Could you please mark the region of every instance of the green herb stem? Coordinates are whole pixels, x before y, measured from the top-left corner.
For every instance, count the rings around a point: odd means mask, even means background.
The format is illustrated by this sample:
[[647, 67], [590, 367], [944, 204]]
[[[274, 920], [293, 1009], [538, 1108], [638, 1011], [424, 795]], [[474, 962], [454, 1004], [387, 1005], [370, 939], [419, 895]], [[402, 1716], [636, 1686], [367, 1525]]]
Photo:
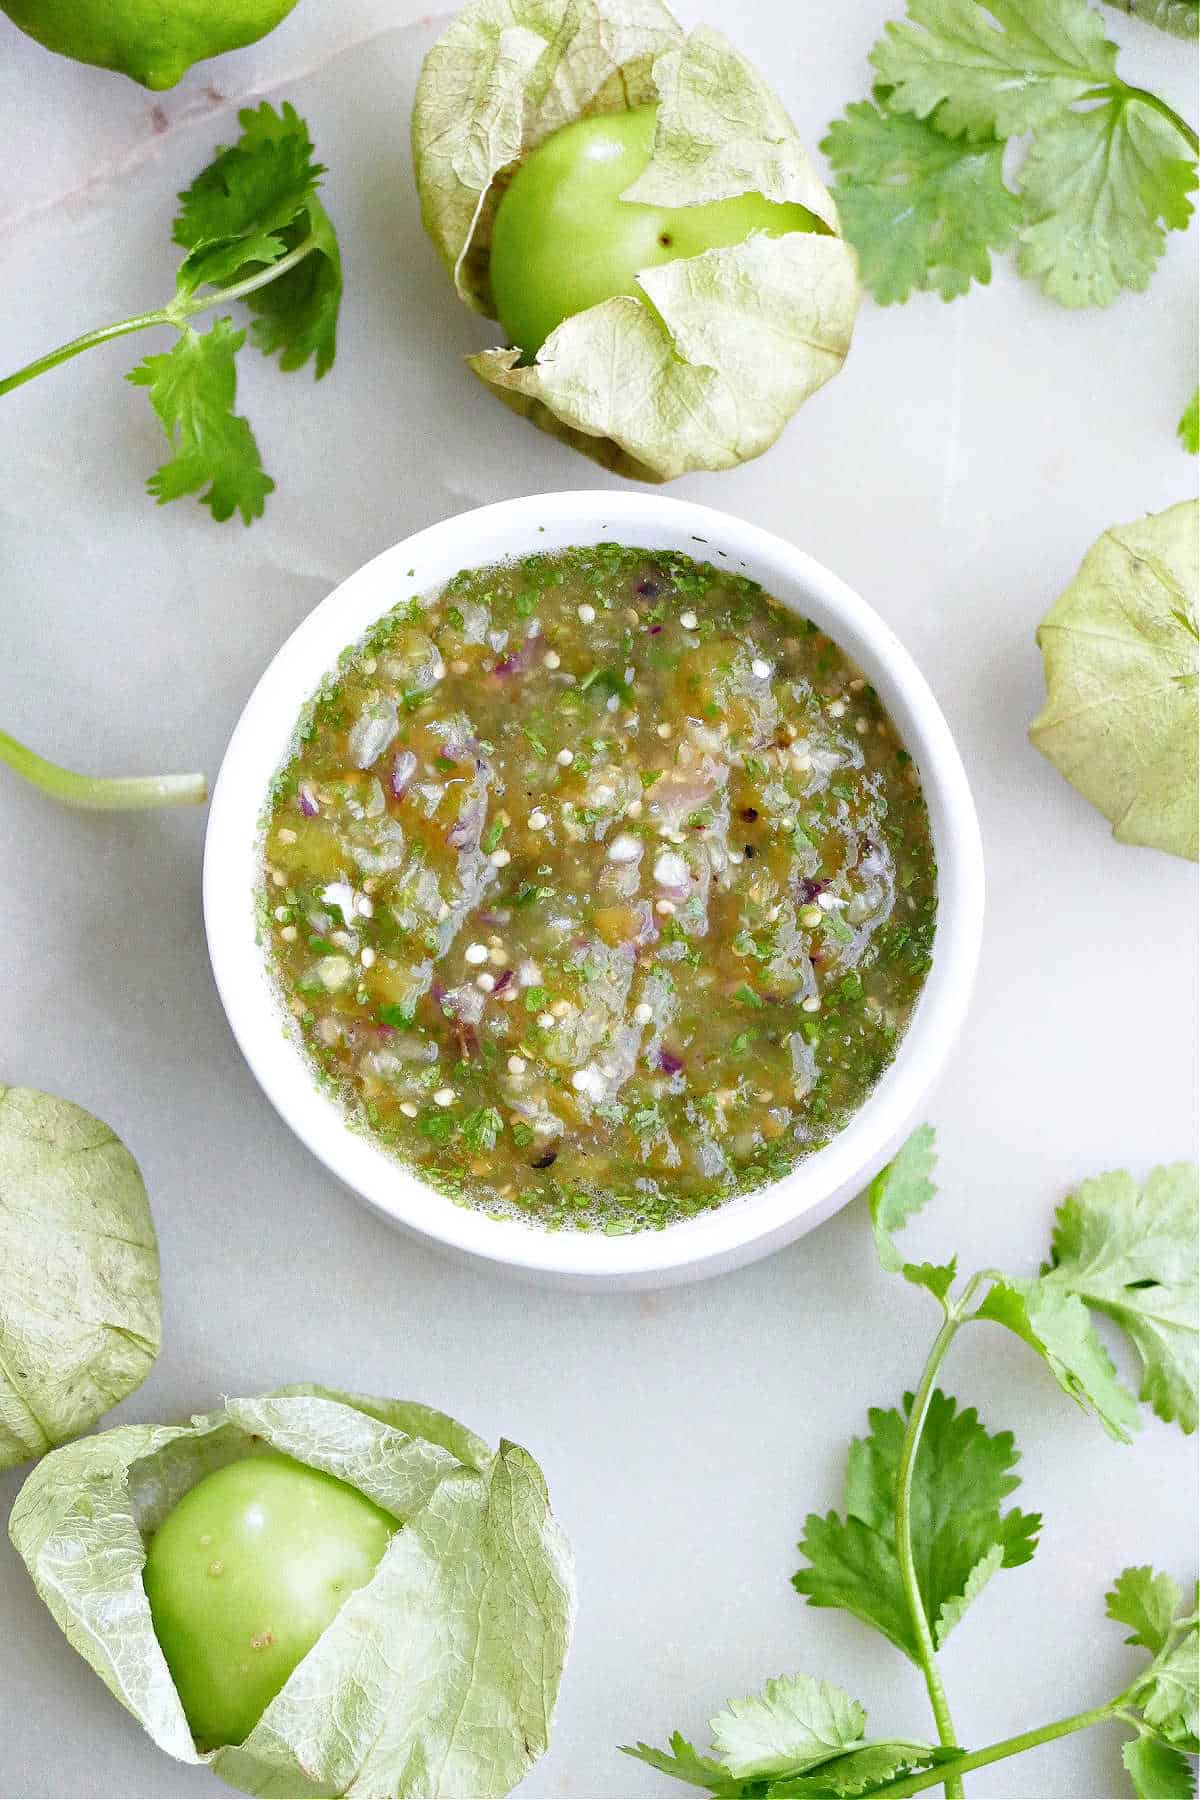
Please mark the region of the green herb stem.
[[91, 348], [149, 327], [169, 325], [181, 330], [192, 316], [218, 306], [240, 300], [285, 275], [317, 247], [315, 235], [311, 234], [292, 250], [275, 262], [227, 288], [199, 295], [177, 295], [167, 306], [92, 330], [62, 345], [0, 380], [0, 397], [15, 390], [29, 381]]
[[37, 359], [0, 381], [0, 396], [9, 393], [27, 382], [95, 346], [151, 326], [173, 323], [166, 310], [160, 309], [93, 330], [78, 337]]
[[1129, 98], [1137, 100], [1146, 105], [1172, 124], [1189, 146], [1193, 157], [1200, 156], [1200, 137], [1174, 109], [1160, 97], [1150, 91], [1137, 87], [1128, 87], [1126, 91]]
[[74, 807], [92, 810], [143, 810], [160, 807], [203, 803], [208, 793], [204, 774], [111, 778], [86, 776], [64, 769], [33, 752], [6, 733], [0, 730], [0, 762], [6, 763], [26, 780], [54, 798]]
[[[895, 1512], [896, 1545], [902, 1583], [906, 1595], [921, 1665], [941, 1745], [950, 1748], [958, 1743], [945, 1690], [937, 1664], [935, 1648], [918, 1582], [912, 1545], [911, 1504], [915, 1464], [937, 1374], [963, 1319], [957, 1307], [950, 1308], [928, 1356], [909, 1414], [898, 1467]], [[962, 1800], [963, 1787], [956, 1775], [944, 1776], [946, 1800]], [[960, 1304], [964, 1304], [971, 1292], [969, 1287]]]
[[257, 273], [227, 288], [206, 295], [192, 296], [180, 307], [174, 303], [165, 310], [172, 316], [180, 310], [186, 317], [224, 303], [239, 300], [275, 281], [295, 267], [318, 246], [315, 234], [310, 234], [284, 256], [266, 266]]
[[1200, 156], [1200, 137], [1174, 109], [1159, 96], [1149, 90], [1121, 82], [1111, 85], [1098, 87], [1081, 96], [1081, 100], [1110, 100], [1119, 97], [1125, 101], [1137, 101], [1167, 120], [1187, 143], [1194, 157]]
[[1124, 1693], [1109, 1702], [1010, 1738], [874, 1790], [872, 1800], [905, 1800], [943, 1782], [949, 1787], [952, 1779], [961, 1795], [961, 1777], [971, 1772], [1111, 1719], [1128, 1696]]

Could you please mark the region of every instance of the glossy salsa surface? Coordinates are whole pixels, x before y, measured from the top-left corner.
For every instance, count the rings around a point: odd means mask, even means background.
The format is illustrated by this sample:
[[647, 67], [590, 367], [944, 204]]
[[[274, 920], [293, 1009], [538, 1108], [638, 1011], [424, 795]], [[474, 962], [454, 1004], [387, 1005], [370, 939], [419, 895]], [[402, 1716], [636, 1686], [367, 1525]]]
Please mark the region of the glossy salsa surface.
[[462, 573], [434, 598], [405, 598], [351, 651], [301, 716], [292, 753], [273, 784], [264, 836], [260, 923], [284, 1002], [316, 1071], [358, 1124], [446, 1194], [491, 1213], [612, 1232], [659, 1227], [777, 1179], [842, 1128], [892, 1060], [928, 970], [936, 913], [936, 868], [918, 775], [873, 689], [833, 641], [743, 577], [684, 557], [602, 544]]

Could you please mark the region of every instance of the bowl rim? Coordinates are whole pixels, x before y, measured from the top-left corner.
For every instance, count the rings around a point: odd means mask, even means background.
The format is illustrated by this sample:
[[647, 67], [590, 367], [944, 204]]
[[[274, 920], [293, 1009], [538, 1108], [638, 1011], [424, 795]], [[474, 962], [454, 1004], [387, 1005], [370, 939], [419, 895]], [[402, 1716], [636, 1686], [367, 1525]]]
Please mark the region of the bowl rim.
[[[213, 791], [204, 850], [203, 905], [210, 959], [221, 1002], [246, 1063], [282, 1119], [327, 1169], [394, 1224], [455, 1254], [491, 1262], [531, 1278], [603, 1289], [693, 1279], [756, 1258], [811, 1229], [859, 1190], [893, 1153], [938, 1074], [967, 1011], [983, 935], [984, 867], [977, 817], [961, 758], [929, 684], [886, 621], [841, 579], [787, 540], [714, 508], [655, 493], [574, 490], [505, 500], [457, 514], [404, 538], [354, 571], [300, 621], [264, 670], [234, 727]], [[554, 1232], [516, 1220], [499, 1220], [448, 1199], [350, 1123], [337, 1100], [321, 1091], [284, 1017], [259, 938], [254, 899], [258, 848], [268, 785], [291, 743], [301, 709], [347, 647], [400, 598], [436, 590], [451, 574], [529, 552], [604, 540], [673, 549], [749, 571], [775, 598], [812, 616], [852, 655], [879, 692], [921, 774], [938, 864], [938, 912], [932, 962], [917, 1006], [891, 1065], [846, 1127], [781, 1180], [663, 1229], [610, 1236], [599, 1232]]]

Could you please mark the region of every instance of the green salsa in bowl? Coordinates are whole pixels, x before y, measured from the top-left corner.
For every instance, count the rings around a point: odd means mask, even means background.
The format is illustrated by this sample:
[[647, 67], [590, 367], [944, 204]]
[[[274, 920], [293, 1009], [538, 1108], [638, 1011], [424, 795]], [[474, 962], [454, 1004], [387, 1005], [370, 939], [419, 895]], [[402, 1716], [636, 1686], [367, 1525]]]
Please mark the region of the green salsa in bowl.
[[508, 502], [431, 529], [364, 568], [310, 616], [273, 663], [239, 724], [215, 796], [206, 863], [206, 910], [217, 982], [246, 1055], [281, 1112], [336, 1172], [398, 1222], [446, 1244], [527, 1270], [592, 1285], [676, 1279], [733, 1265], [814, 1224], [874, 1172], [908, 1121], [962, 1014], [978, 947], [982, 886], [977, 830], [961, 767], [933, 698], [886, 627], [858, 599], [791, 547], [708, 510], [654, 497], [583, 494]]

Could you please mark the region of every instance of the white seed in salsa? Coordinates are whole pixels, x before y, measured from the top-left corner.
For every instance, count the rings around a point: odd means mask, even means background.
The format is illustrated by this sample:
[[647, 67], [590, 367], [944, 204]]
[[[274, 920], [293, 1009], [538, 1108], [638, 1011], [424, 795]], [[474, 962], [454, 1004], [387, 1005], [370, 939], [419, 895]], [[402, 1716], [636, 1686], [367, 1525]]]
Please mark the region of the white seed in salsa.
[[347, 654], [302, 716], [292, 753], [273, 786], [265, 833], [261, 920], [278, 983], [310, 1059], [357, 1123], [461, 1203], [545, 1224], [619, 1232], [663, 1226], [777, 1179], [846, 1124], [893, 1058], [928, 970], [936, 916], [936, 868], [919, 777], [875, 691], [835, 643], [745, 578], [687, 557], [600, 544], [459, 574], [436, 598], [404, 600]]

